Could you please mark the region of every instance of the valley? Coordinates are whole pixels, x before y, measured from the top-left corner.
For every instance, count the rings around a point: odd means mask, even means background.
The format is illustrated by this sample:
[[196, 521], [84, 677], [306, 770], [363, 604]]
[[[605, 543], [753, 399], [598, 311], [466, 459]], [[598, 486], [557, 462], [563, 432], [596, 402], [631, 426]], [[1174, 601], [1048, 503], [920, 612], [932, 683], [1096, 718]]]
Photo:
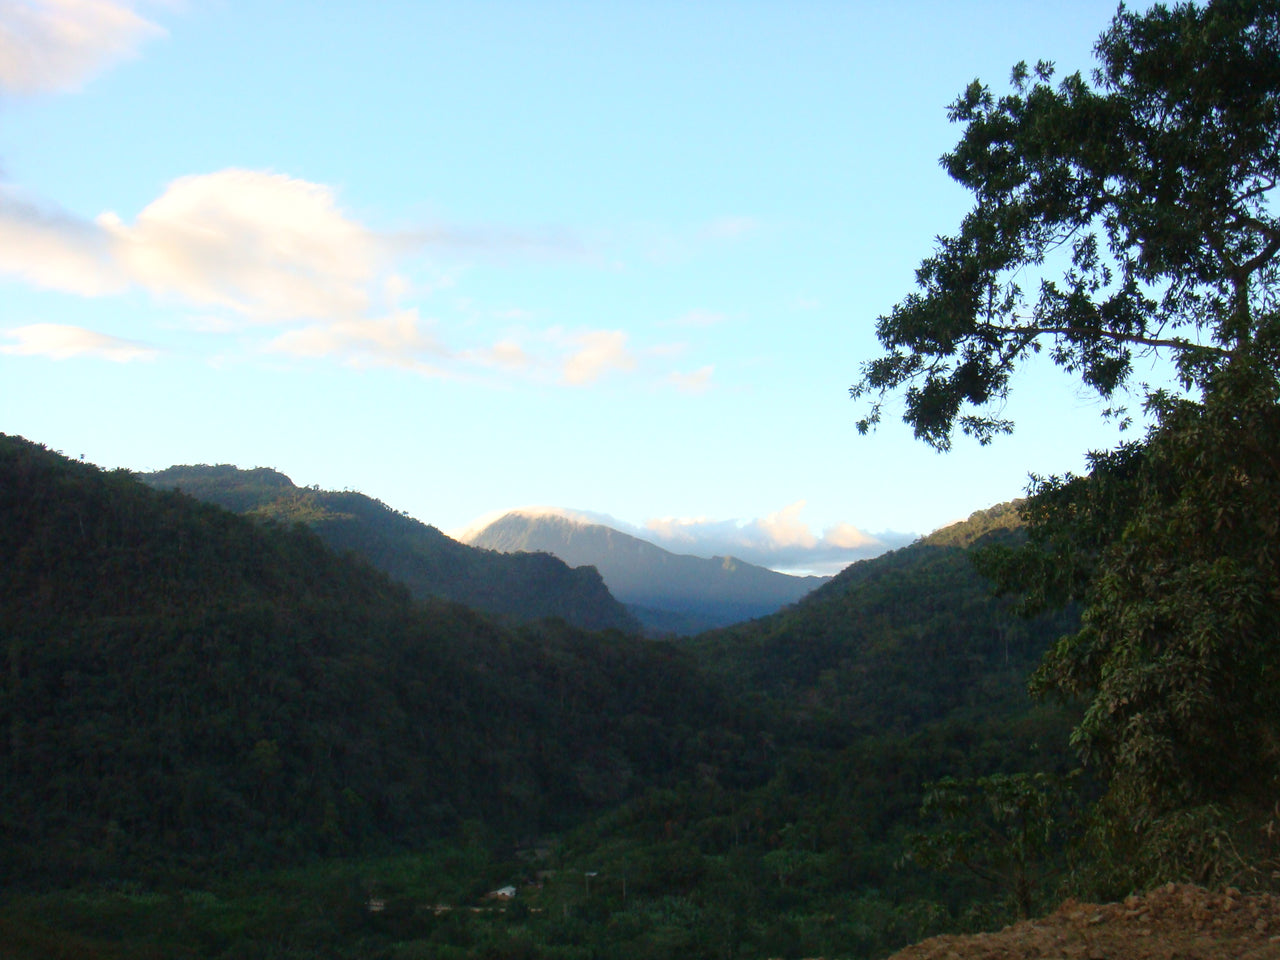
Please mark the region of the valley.
[[[949, 905], [980, 894], [970, 884], [901, 865], [926, 781], [945, 775], [982, 775], [1025, 765], [1061, 770], [1068, 758], [1041, 745], [1064, 741], [1071, 714], [1025, 700], [1021, 682], [1060, 625], [1050, 620], [1015, 629], [969, 565], [965, 547], [921, 543], [854, 566], [776, 613], [686, 639], [641, 639], [615, 627], [593, 633], [557, 616], [485, 615], [396, 582], [380, 568], [398, 541], [423, 555], [432, 530], [362, 497], [298, 489], [277, 473], [195, 467], [179, 482], [103, 472], [14, 437], [0, 439], [0, 547], [7, 572], [0, 601], [8, 652], [0, 760], [7, 898], [0, 920], [36, 956], [57, 941], [105, 956], [139, 949], [135, 937], [224, 957], [266, 936], [304, 957], [326, 936], [334, 956], [398, 955], [467, 955], [483, 940], [501, 955], [580, 956], [584, 949], [689, 956], [731, 937], [737, 952], [875, 953], [962, 921]], [[324, 924], [284, 932], [285, 914], [251, 905], [240, 892], [265, 881], [303, 912], [330, 902]], [[424, 912], [425, 903], [481, 907], [485, 893], [510, 883], [520, 891], [500, 926], [486, 914]], [[52, 928], [50, 910], [70, 910], [59, 888], [98, 889]], [[334, 544], [333, 527], [378, 522], [380, 537], [357, 531]], [[229, 910], [242, 932], [214, 935], [211, 925]], [[500, 584], [506, 555], [457, 546], [492, 561]], [[370, 898], [402, 905], [368, 916]], [[543, 852], [531, 861], [518, 852], [534, 839]], [[180, 930], [163, 917], [174, 908], [185, 918]], [[103, 927], [107, 913], [132, 920]]]
[[1274, 0], [991, 5], [800, 3], [277, 4], [24, 0], [0, 3], [0, 304], [0, 960], [1277, 960], [1280, 948], [1280, 8]]

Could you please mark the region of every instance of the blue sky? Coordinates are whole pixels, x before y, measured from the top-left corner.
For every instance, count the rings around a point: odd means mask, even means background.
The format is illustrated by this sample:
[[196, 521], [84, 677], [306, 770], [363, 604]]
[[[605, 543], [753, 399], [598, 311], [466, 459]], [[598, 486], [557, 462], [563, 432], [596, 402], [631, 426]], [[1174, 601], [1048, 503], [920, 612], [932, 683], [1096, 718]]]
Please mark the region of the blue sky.
[[274, 466], [304, 485], [357, 489], [448, 531], [494, 511], [533, 503], [589, 511], [698, 542], [738, 528], [786, 552], [788, 567], [830, 570], [888, 531], [921, 533], [1022, 492], [1029, 474], [1082, 469], [1084, 451], [1117, 442], [1099, 401], [1047, 366], [1023, 371], [1007, 408], [1019, 429], [986, 449], [962, 441], [946, 456], [923, 447], [892, 417], [871, 437], [858, 437], [848, 387], [875, 352], [874, 320], [905, 295], [936, 234], [954, 231], [970, 202], [936, 162], [958, 137], [945, 108], [975, 76], [1002, 90], [1015, 61], [1051, 59], [1064, 71], [1091, 68], [1093, 43], [1115, 10], [1102, 2], [923, 3], [791, 2], [320, 2], [0, 0], [0, 429], [106, 466], [148, 470], [189, 462]]

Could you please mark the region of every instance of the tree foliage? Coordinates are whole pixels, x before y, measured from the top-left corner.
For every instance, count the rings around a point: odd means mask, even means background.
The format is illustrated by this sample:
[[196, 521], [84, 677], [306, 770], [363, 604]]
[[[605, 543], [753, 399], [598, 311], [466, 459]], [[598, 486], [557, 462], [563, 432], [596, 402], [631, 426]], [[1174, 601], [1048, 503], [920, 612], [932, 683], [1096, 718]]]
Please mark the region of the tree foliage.
[[[307, 527], [254, 520], [61, 457], [15, 437], [0, 437], [0, 723], [0, 943], [31, 943], [14, 956], [494, 956], [579, 957], [876, 956], [945, 929], [1005, 918], [1000, 903], [961, 915], [960, 903], [986, 895], [972, 879], [894, 868], [921, 804], [921, 784], [948, 775], [975, 777], [1067, 762], [1032, 746], [1066, 742], [1066, 714], [1019, 696], [1024, 677], [1056, 631], [1048, 622], [1001, 625], [999, 608], [959, 548], [918, 545], [858, 565], [792, 609], [682, 646], [611, 634], [591, 634], [557, 621], [508, 628], [452, 603], [419, 602], [373, 567], [331, 552]], [[380, 853], [413, 850], [420, 878], [411, 885], [389, 878]], [[483, 895], [511, 882], [529, 911], [499, 911]], [[964, 543], [989, 526], [985, 515], [952, 532]]]
[[1096, 46], [1100, 64], [1090, 83], [1076, 73], [1055, 84], [1052, 64], [1014, 68], [1011, 93], [999, 98], [975, 81], [950, 111], [966, 132], [943, 165], [976, 196], [974, 209], [917, 272], [918, 288], [878, 322], [886, 354], [865, 364], [852, 394], [877, 398], [859, 427], [877, 423], [884, 395], [901, 390], [916, 437], [947, 450], [957, 428], [984, 443], [1013, 427], [999, 412], [1016, 368], [1040, 350], [1107, 399], [1123, 400], [1138, 356], [1155, 350], [1175, 361], [1184, 393], [1148, 391], [1144, 403], [1153, 423], [1144, 439], [1091, 455], [1089, 475], [1035, 479], [1025, 504], [1029, 544], [987, 553], [986, 571], [1022, 595], [1028, 613], [1078, 603], [1083, 622], [1052, 649], [1033, 678], [1033, 690], [1083, 699], [1087, 710], [1072, 739], [1082, 757], [1110, 786], [1098, 809], [1108, 843], [1128, 850], [1132, 880], [1223, 877], [1222, 858], [1203, 844], [1184, 843], [1187, 823], [1212, 824], [1223, 838], [1255, 835], [1280, 784], [1280, 684], [1276, 663], [1280, 577], [1275, 545], [1280, 528], [1280, 314], [1276, 300], [1280, 226], [1273, 195], [1280, 173], [1280, 10], [1273, 2], [1218, 2], [1120, 10]]
[[961, 867], [1004, 893], [1013, 901], [1018, 918], [1027, 919], [1039, 902], [1063, 842], [1064, 831], [1071, 818], [1071, 791], [1075, 777], [1027, 772], [961, 779], [947, 777], [927, 785], [921, 812], [924, 818], [940, 822], [945, 829], [912, 836], [909, 857], [922, 866], [937, 868]]
[[1103, 811], [1118, 829], [1108, 843], [1128, 835], [1136, 870], [1150, 877], [1173, 875], [1202, 881], [1232, 869], [1214, 861], [1215, 852], [1188, 845], [1180, 857], [1165, 835], [1194, 810], [1201, 821], [1211, 812], [1219, 825], [1266, 819], [1280, 783], [1280, 671], [1275, 646], [1280, 631], [1280, 390], [1275, 382], [1247, 376], [1231, 383], [1215, 382], [1204, 403], [1158, 399], [1159, 423], [1145, 441], [1093, 456], [1089, 476], [1040, 479], [1028, 504], [1031, 543], [1024, 549], [990, 552], [984, 565], [1007, 588], [1021, 591], [1029, 609], [1076, 600], [1083, 608], [1081, 629], [1056, 643], [1032, 679], [1033, 690], [1085, 698], [1089, 704], [1072, 740], [1083, 759], [1104, 774], [1111, 786]]
[[[939, 238], [937, 251], [917, 270], [917, 289], [878, 321], [878, 335], [887, 353], [864, 364], [854, 397], [905, 392], [905, 418], [920, 439], [944, 450], [957, 427], [984, 442], [1013, 427], [999, 412], [1017, 365], [1041, 350], [1107, 399], [1129, 384], [1135, 355], [1158, 348], [1172, 353], [1187, 384], [1204, 386], [1215, 371], [1239, 362], [1274, 365], [1277, 331], [1275, 288], [1280, 227], [1271, 199], [1280, 171], [1280, 21], [1274, 2], [1242, 0], [1119, 12], [1096, 46], [1100, 63], [1091, 84], [1077, 72], [1054, 84], [1053, 64], [1014, 67], [1011, 92], [999, 98], [977, 80], [951, 105], [950, 118], [967, 126], [957, 148], [942, 159], [947, 173], [974, 193], [976, 203], [954, 236]], [[864, 431], [881, 418], [879, 399], [858, 426]]]

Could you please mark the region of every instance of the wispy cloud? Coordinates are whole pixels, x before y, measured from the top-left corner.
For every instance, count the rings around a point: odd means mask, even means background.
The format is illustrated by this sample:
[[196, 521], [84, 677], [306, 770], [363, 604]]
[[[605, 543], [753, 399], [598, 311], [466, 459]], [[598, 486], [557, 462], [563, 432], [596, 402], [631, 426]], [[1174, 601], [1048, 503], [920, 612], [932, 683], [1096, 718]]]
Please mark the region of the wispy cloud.
[[438, 367], [427, 361], [448, 357], [448, 352], [420, 320], [415, 309], [399, 310], [390, 316], [376, 318], [342, 319], [326, 324], [319, 324], [290, 330], [277, 336], [267, 344], [266, 349], [272, 352], [307, 358], [332, 358], [357, 366], [390, 366], [439, 373]]
[[576, 232], [562, 227], [516, 228], [497, 226], [464, 226], [439, 224], [430, 227], [398, 231], [393, 235], [396, 242], [407, 249], [434, 252], [447, 252], [452, 256], [476, 256], [491, 260], [517, 259], [522, 260], [582, 261], [598, 259], [601, 254], [595, 245]]
[[21, 94], [77, 90], [93, 75], [115, 62], [134, 56], [145, 41], [165, 33], [162, 28], [138, 15], [127, 5], [106, 0], [0, 0], [0, 89]]
[[[496, 313], [466, 308], [470, 319], [453, 333], [470, 336], [472, 342], [447, 345], [435, 321], [426, 321], [406, 299], [432, 293], [436, 287], [414, 283], [404, 269], [418, 269], [425, 237], [375, 229], [348, 215], [329, 186], [266, 171], [230, 169], [178, 178], [130, 221], [108, 210], [89, 221], [27, 200], [15, 191], [0, 188], [0, 272], [46, 288], [95, 298], [139, 289], [189, 310], [186, 328], [241, 338], [254, 350], [306, 360], [404, 369], [431, 376], [511, 375], [578, 387], [636, 371], [664, 354], [661, 348], [634, 348], [621, 329], [484, 329], [495, 320], [520, 323], [534, 314], [513, 306]], [[705, 391], [712, 371], [707, 367], [687, 374], [647, 371], [646, 375], [687, 392]], [[445, 243], [446, 230], [431, 242]], [[714, 322], [709, 315], [693, 321]]]
[[499, 319], [510, 321], [526, 321], [532, 318], [534, 314], [530, 311], [516, 306], [495, 311], [494, 316]]
[[452, 354], [453, 360], [473, 366], [542, 383], [556, 383], [571, 387], [585, 387], [611, 377], [635, 377], [652, 384], [692, 393], [704, 392], [709, 386], [713, 368], [709, 366], [690, 372], [664, 372], [674, 358], [684, 354], [686, 347], [680, 344], [662, 344], [639, 348], [633, 347], [628, 332], [617, 329], [566, 329], [560, 326], [538, 329], [511, 329], [490, 346], [461, 350]]
[[118, 363], [153, 360], [159, 355], [159, 350], [145, 344], [112, 336], [75, 326], [45, 323], [28, 325], [8, 330], [2, 335], [16, 343], [0, 346], [0, 353], [14, 355], [41, 356], [59, 360], [82, 356], [95, 357]]
[[741, 238], [758, 231], [760, 224], [756, 218], [747, 216], [730, 216], [716, 219], [704, 225], [701, 229], [702, 235], [708, 238], [720, 240]]
[[598, 330], [581, 334], [575, 337], [575, 349], [564, 359], [562, 367], [562, 380], [571, 385], [583, 385], [597, 380], [607, 372], [614, 370], [631, 370], [635, 368], [636, 362], [634, 355], [627, 348], [627, 333], [617, 330]]
[[678, 390], [685, 393], [696, 394], [704, 393], [710, 388], [714, 369], [713, 365], [708, 365], [688, 373], [676, 371], [668, 374], [667, 381]]
[[677, 229], [663, 229], [649, 235], [644, 245], [648, 258], [658, 262], [683, 262], [699, 256], [707, 249], [741, 241], [758, 233], [762, 227], [757, 219], [747, 216], [727, 216]]
[[515, 339], [503, 339], [488, 347], [468, 352], [467, 358], [483, 367], [496, 368], [511, 373], [518, 373], [530, 370], [538, 365], [538, 361]]

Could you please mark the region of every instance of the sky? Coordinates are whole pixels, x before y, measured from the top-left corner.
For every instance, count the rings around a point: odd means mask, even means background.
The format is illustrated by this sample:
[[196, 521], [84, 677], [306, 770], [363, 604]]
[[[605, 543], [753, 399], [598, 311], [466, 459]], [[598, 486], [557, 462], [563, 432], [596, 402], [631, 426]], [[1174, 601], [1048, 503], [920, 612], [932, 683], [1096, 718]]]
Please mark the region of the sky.
[[847, 395], [862, 363], [878, 354], [874, 321], [912, 290], [915, 267], [970, 209], [970, 197], [937, 164], [960, 135], [945, 109], [974, 77], [1003, 92], [1016, 61], [1054, 60], [1060, 72], [1092, 69], [1092, 46], [1116, 10], [1112, 2], [819, 2], [815, 0], [356, 2], [268, 0], [0, 0], [0, 429], [106, 467], [146, 471], [192, 462], [276, 467], [302, 486], [358, 490], [449, 532], [501, 510], [536, 504], [602, 515], [704, 554], [736, 537], [773, 567], [824, 572], [1021, 494], [1030, 476], [1084, 470], [1084, 453], [1123, 440], [1096, 397], [1047, 364], [1020, 371], [1006, 409], [1017, 431], [985, 448], [960, 438], [946, 455], [925, 447], [891, 411], [871, 437], [856, 433], [866, 407]]

